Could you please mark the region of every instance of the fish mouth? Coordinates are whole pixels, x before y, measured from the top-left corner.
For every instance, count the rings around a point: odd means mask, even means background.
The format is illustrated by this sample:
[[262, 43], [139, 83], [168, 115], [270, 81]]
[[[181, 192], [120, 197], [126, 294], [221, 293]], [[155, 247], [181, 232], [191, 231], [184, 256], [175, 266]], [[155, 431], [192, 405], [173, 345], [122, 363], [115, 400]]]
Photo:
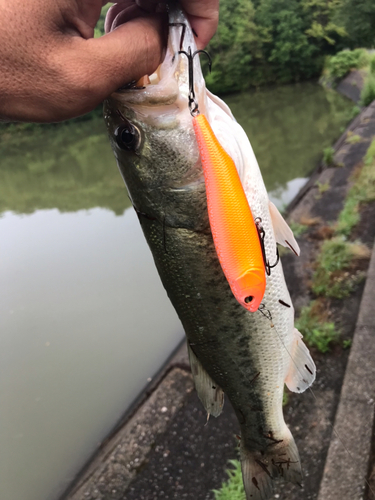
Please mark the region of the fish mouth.
[[[110, 97], [134, 109], [140, 106], [152, 107], [169, 106], [177, 107], [180, 111], [188, 110], [189, 85], [188, 76], [188, 58], [181, 51], [188, 52], [189, 48], [194, 52], [196, 48], [193, 31], [184, 13], [178, 5], [170, 4], [168, 13], [169, 21], [169, 29], [167, 46], [164, 60], [153, 74], [145, 75], [136, 82], [132, 82], [119, 89]], [[125, 22], [138, 17], [141, 11], [137, 5], [133, 5], [123, 8], [120, 4], [116, 4], [108, 10], [105, 22], [105, 33], [112, 31]], [[194, 78], [196, 98], [201, 109], [205, 107], [205, 85], [198, 56], [194, 60]]]

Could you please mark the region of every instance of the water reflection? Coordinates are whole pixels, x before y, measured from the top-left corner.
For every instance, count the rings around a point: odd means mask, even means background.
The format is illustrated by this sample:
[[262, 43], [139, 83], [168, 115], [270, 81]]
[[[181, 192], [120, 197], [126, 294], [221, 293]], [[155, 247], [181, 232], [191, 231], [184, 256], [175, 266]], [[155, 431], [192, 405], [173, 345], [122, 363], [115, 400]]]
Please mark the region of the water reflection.
[[268, 190], [280, 194], [284, 201], [276, 197], [274, 201], [281, 208], [285, 201], [284, 191], [289, 189], [287, 184], [290, 180], [308, 176], [314, 168], [317, 162], [321, 157], [324, 148], [331, 145], [333, 141], [339, 137], [340, 132], [347, 123], [354, 104], [334, 91], [326, 91], [315, 83], [306, 82], [301, 84], [284, 86], [262, 89], [256, 92], [238, 94], [226, 97], [226, 101], [231, 108], [236, 118], [245, 130], [251, 142], [260, 166], [264, 180]]
[[[1, 500], [54, 500], [146, 383], [147, 378], [154, 374], [182, 337], [181, 327], [161, 285], [137, 220], [130, 205], [101, 120], [55, 127], [42, 127], [32, 134], [9, 131], [1, 136], [0, 161], [0, 323], [0, 496]], [[227, 97], [227, 102], [249, 135], [273, 201], [279, 206], [285, 205], [297, 193], [321, 152], [339, 133], [339, 128], [346, 123], [351, 104], [336, 94], [327, 95], [318, 85], [304, 84]]]
[[1, 415], [0, 444], [2, 461], [0, 471], [0, 499], [5, 500], [38, 500], [55, 498], [138, 394], [182, 337], [182, 329], [157, 275], [151, 256], [142, 236], [138, 221], [132, 210], [127, 210], [121, 218], [107, 210], [95, 209], [89, 212], [61, 214], [56, 210], [37, 211], [31, 216], [21, 216], [6, 212], [0, 222], [0, 233], [2, 264], [0, 270], [1, 291], [0, 310], [1, 325], [0, 348], [1, 357], [0, 400]]

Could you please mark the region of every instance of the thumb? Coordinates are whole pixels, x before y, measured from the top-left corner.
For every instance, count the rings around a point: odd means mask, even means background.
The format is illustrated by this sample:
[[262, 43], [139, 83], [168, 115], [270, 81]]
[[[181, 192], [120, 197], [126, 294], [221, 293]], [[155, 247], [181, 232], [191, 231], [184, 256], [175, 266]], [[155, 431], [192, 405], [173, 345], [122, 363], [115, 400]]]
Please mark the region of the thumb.
[[166, 38], [168, 30], [164, 17], [153, 15], [134, 19], [120, 26], [113, 31], [97, 39], [85, 39], [75, 36], [70, 42], [70, 51], [64, 51], [64, 73], [65, 87], [69, 94], [70, 103], [66, 102], [69, 109], [65, 110], [67, 117], [77, 116], [93, 109], [109, 95], [125, 84], [154, 72], [162, 61], [166, 44]]

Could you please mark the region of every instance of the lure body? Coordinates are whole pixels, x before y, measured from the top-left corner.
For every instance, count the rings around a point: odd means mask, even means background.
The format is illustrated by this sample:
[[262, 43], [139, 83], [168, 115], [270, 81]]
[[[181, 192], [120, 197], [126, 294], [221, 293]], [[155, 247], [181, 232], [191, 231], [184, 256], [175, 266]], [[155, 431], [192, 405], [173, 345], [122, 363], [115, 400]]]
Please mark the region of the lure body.
[[193, 117], [193, 125], [200, 153], [205, 180], [209, 220], [216, 251], [223, 271], [234, 295], [240, 304], [251, 312], [256, 312], [264, 296], [266, 284], [266, 277], [264, 260], [257, 228], [235, 165], [232, 159], [221, 146], [203, 113]]

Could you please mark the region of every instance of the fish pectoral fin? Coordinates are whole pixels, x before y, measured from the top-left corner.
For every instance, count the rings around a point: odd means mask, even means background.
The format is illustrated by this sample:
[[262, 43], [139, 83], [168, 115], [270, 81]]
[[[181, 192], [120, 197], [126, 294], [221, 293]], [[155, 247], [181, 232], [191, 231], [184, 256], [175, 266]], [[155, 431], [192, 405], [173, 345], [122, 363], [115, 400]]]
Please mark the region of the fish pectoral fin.
[[298, 244], [294, 236], [292, 231], [287, 223], [280, 213], [276, 206], [269, 200], [269, 209], [275, 236], [276, 242], [290, 249], [298, 256], [300, 255], [300, 249]]
[[298, 330], [294, 327], [294, 335], [292, 347], [290, 352], [291, 356], [289, 370], [286, 378], [285, 383], [289, 389], [294, 392], [301, 393], [311, 386], [315, 379], [316, 375], [316, 367], [308, 349], [302, 339], [302, 336]]
[[221, 388], [217, 385], [203, 367], [191, 348], [188, 343], [188, 351], [190, 364], [194, 382], [198, 396], [209, 416], [211, 415], [217, 417], [221, 414], [224, 403], [224, 393]]

